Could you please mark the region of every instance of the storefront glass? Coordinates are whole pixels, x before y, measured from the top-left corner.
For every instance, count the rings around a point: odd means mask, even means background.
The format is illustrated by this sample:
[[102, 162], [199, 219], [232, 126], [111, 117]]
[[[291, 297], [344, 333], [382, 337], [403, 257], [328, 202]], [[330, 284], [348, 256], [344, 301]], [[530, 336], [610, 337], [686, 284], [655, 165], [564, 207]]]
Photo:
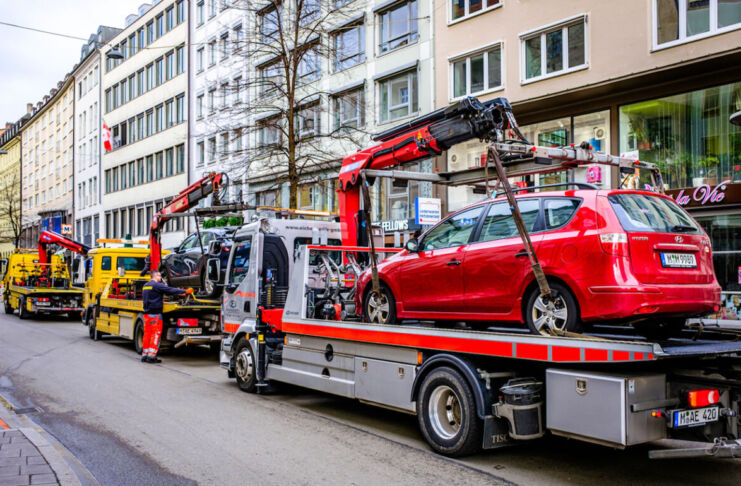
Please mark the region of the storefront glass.
[[[620, 149], [621, 153], [632, 152], [641, 160], [656, 163], [662, 172], [665, 184], [672, 188], [695, 187], [703, 184], [714, 185], [725, 180], [741, 181], [741, 129], [728, 123], [731, 113], [741, 110], [741, 82], [725, 85], [647, 101], [621, 106], [619, 112]], [[645, 174], [641, 174], [641, 181], [645, 183]]]
[[741, 213], [706, 216], [695, 214], [695, 218], [704, 229], [710, 237], [713, 250], [713, 259], [716, 276], [723, 292], [721, 318], [730, 319], [741, 319], [741, 247], [739, 243], [741, 239]]

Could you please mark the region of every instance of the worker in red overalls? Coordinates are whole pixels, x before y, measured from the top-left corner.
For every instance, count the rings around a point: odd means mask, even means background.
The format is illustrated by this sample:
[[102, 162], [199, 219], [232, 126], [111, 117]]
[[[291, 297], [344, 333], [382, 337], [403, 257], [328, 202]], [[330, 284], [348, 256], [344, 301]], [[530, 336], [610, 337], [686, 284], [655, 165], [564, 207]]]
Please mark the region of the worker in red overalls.
[[163, 325], [163, 298], [165, 294], [172, 295], [184, 295], [193, 293], [193, 288], [183, 289], [170, 287], [162, 283], [162, 278], [161, 274], [157, 269], [150, 272], [151, 280], [144, 285], [142, 294], [143, 302], [144, 333], [143, 338], [142, 355], [141, 362], [156, 363], [162, 362], [157, 357]]

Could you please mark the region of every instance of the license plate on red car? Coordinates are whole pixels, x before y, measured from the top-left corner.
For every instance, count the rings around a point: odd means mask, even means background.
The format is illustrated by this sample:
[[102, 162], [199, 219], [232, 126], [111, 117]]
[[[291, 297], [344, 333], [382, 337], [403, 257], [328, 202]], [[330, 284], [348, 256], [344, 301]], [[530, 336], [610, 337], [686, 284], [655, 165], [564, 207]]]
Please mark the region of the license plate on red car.
[[662, 265], [663, 267], [682, 268], [697, 268], [697, 263], [695, 255], [690, 253], [662, 253], [660, 254]]

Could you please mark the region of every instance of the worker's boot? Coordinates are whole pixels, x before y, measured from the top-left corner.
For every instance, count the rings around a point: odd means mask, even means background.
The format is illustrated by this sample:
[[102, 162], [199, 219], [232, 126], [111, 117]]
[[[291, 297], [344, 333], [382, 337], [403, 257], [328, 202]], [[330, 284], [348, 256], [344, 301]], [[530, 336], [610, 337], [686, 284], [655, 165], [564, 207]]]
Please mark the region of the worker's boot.
[[150, 357], [148, 360], [149, 363], [161, 363], [162, 361], [162, 360], [156, 357]]

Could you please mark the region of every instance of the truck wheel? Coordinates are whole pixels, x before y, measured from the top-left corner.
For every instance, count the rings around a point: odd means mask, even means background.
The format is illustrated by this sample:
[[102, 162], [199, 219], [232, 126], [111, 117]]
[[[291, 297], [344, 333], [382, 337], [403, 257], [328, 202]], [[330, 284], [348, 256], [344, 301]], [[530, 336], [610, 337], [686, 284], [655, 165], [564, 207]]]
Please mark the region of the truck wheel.
[[21, 297], [20, 299], [19, 297], [19, 303], [18, 314], [20, 319], [24, 320], [29, 318], [30, 314], [26, 307], [26, 299], [25, 297]]
[[97, 326], [95, 316], [88, 311], [87, 323], [89, 334], [90, 339], [95, 341], [99, 340], [100, 336], [100, 332], [97, 330]]
[[542, 297], [537, 286], [528, 294], [524, 312], [525, 321], [532, 334], [551, 335], [549, 329], [551, 325], [558, 331], [573, 332], [577, 333], [582, 331], [576, 300], [566, 286], [557, 282], [549, 281], [552, 298], [548, 301]]
[[467, 382], [457, 371], [448, 367], [442, 367], [431, 372], [424, 378], [417, 395], [417, 414], [420, 430], [432, 449], [441, 454], [454, 457], [470, 454], [477, 451], [481, 447], [483, 430], [481, 421], [477, 418], [474, 396]]
[[141, 355], [143, 350], [144, 330], [143, 322], [140, 320], [138, 320], [135, 325], [134, 336], [133, 343], [134, 341], [134, 347], [136, 352]]
[[256, 389], [256, 385], [257, 381], [254, 354], [249, 341], [242, 336], [236, 345], [235, 370], [235, 374], [238, 385], [241, 390], [248, 393], [253, 393]]
[[6, 314], [13, 314], [14, 310], [13, 308], [8, 301], [8, 298], [6, 298], [4, 302], [4, 310]]
[[374, 295], [372, 289], [367, 292], [365, 298], [363, 306], [363, 314], [366, 321], [371, 323], [392, 324], [396, 322], [396, 315], [395, 300], [391, 291], [387, 286], [381, 284], [378, 295]]

